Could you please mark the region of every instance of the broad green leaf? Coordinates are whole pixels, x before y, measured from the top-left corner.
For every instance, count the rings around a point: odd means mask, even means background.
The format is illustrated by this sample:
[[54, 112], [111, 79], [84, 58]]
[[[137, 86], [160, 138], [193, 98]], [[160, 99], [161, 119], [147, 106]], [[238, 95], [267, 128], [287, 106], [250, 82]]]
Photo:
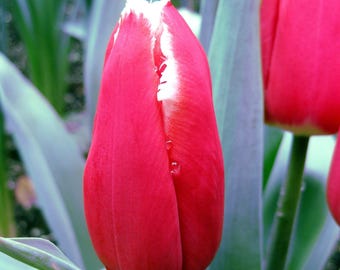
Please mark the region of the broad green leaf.
[[71, 21], [64, 23], [62, 28], [65, 33], [81, 41], [85, 40], [86, 36], [86, 30], [84, 25], [85, 23], [81, 20], [77, 21]]
[[263, 177], [263, 188], [264, 190], [269, 179], [271, 171], [273, 167], [279, 148], [283, 136], [283, 132], [279, 129], [274, 127], [269, 126], [265, 126], [264, 133], [264, 156]]
[[201, 4], [201, 16], [202, 16], [200, 32], [199, 37], [200, 41], [206, 52], [210, 51], [209, 50], [211, 38], [213, 32], [216, 14], [217, 9], [219, 0], [203, 0]]
[[325, 189], [322, 181], [318, 181], [318, 176], [310, 175], [306, 175], [304, 178], [304, 182], [303, 193], [301, 199], [295, 231], [293, 237], [294, 241], [292, 243], [291, 252], [288, 258], [288, 264], [285, 268], [289, 270], [302, 269], [303, 264], [310, 252], [325, 222], [327, 214], [327, 208], [325, 194]]
[[[332, 156], [335, 143], [334, 136], [324, 136], [312, 138], [312, 144], [309, 155], [307, 159], [307, 169], [317, 172], [319, 176], [319, 180], [323, 181], [323, 190], [320, 192], [323, 199], [321, 203], [324, 205], [324, 210], [323, 227], [319, 229], [317, 237], [313, 243], [313, 247], [304, 261], [303, 267], [300, 268], [305, 270], [314, 269], [321, 269], [323, 268], [337, 241], [339, 233], [339, 227], [335, 222], [327, 208], [325, 192], [325, 188]], [[314, 220], [319, 216], [311, 210]], [[309, 226], [313, 226], [313, 220], [310, 220]], [[314, 200], [312, 197], [310, 201]]]
[[81, 270], [71, 262], [55, 245], [48, 241], [43, 239], [33, 238], [7, 238], [0, 237], [0, 251], [15, 259], [27, 264], [38, 269], [47, 270], [59, 269], [62, 270]]
[[217, 255], [211, 266], [211, 269], [233, 269], [237, 270], [250, 269], [254, 270], [261, 269], [262, 259], [261, 251], [262, 209], [262, 202], [261, 198], [262, 188], [263, 131], [263, 99], [262, 90], [259, 39], [259, 1], [241, 0], [220, 0], [218, 7], [214, 30], [209, 52], [214, 94], [215, 108], [223, 150], [226, 175], [225, 210], [224, 227], [222, 242]]
[[0, 269], [2, 269], [7, 270], [5, 269], [12, 270], [34, 270], [37, 268], [34, 268], [24, 263], [13, 258], [9, 256], [4, 253], [0, 252]]
[[89, 21], [87, 38], [85, 46], [86, 50], [84, 68], [84, 83], [86, 95], [86, 111], [87, 111], [90, 130], [92, 130], [92, 126], [97, 102], [100, 85], [102, 69], [104, 61], [104, 56], [109, 38], [115, 24], [118, 20], [121, 12], [125, 4], [124, 0], [104, 0], [93, 2]]
[[84, 165], [84, 159], [75, 141], [66, 130], [62, 121], [57, 114], [36, 89], [32, 85], [4, 56], [0, 54], [0, 106], [3, 110], [8, 129], [13, 136], [27, 171], [34, 183], [38, 197], [38, 201], [56, 238], [61, 249], [78, 265], [82, 268], [93, 269], [98, 269], [100, 265], [93, 250], [86, 227], [83, 208], [82, 176]]
[[[79, 40], [79, 41], [83, 41], [86, 39], [87, 35], [87, 21], [88, 13], [87, 15], [88, 9], [87, 11], [88, 8], [85, 1], [83, 0], [76, 0], [73, 6], [74, 11], [74, 16], [71, 16], [67, 21], [63, 23], [62, 28], [63, 32], [70, 36]], [[79, 16], [80, 13], [83, 16]]]
[[[306, 164], [303, 193], [302, 193], [300, 205], [297, 215], [297, 220], [295, 226], [288, 259], [285, 269], [289, 270], [304, 269], [321, 269], [336, 241], [337, 227], [331, 218], [327, 208], [325, 193], [325, 184], [332, 155], [334, 144], [334, 140], [330, 137], [312, 137], [310, 141]], [[285, 177], [287, 168], [287, 163], [290, 147], [290, 135], [286, 134], [279, 151], [278, 157], [264, 195], [264, 236], [265, 250], [268, 241], [268, 237], [276, 208], [281, 183]], [[303, 266], [308, 264], [308, 268]], [[326, 240], [323, 237], [328, 236]], [[312, 259], [313, 263], [309, 263]]]
[[339, 228], [330, 213], [327, 213], [326, 219], [323, 227], [313, 248], [303, 266], [302, 270], [319, 269], [323, 269], [334, 247], [339, 236]]
[[65, 261], [67, 261], [71, 262], [69, 258], [66, 257], [60, 249], [51, 242], [48, 240], [42, 238], [26, 237], [19, 237], [17, 238], [7, 238], [7, 240], [12, 240], [19, 243], [25, 244], [30, 246], [44, 251], [48, 253]]

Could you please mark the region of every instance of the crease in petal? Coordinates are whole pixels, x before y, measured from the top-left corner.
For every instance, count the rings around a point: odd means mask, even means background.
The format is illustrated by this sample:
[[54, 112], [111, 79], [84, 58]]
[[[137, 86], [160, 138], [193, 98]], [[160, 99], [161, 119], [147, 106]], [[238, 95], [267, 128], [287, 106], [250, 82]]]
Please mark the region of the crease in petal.
[[263, 0], [261, 5], [260, 14], [262, 19], [261, 28], [261, 46], [262, 58], [263, 80], [265, 88], [267, 88], [270, 74], [270, 69], [273, 50], [275, 47], [275, 43], [277, 32], [277, 27], [279, 19], [280, 4], [280, 0]]
[[[164, 0], [150, 4], [139, 0], [128, 0], [120, 21], [113, 33], [107, 50], [92, 146], [87, 164], [85, 184], [86, 208], [94, 207], [94, 211], [86, 211], [97, 251], [108, 269], [163, 269], [200, 270], [207, 267], [217, 250], [221, 238], [223, 217], [224, 185], [223, 159], [217, 129], [212, 100], [211, 80], [208, 63], [203, 49], [187, 25], [169, 1]], [[106, 177], [106, 180], [97, 180], [97, 177]], [[106, 231], [112, 232], [106, 237]], [[103, 218], [111, 215], [109, 220]], [[99, 222], [103, 227], [97, 228]], [[136, 177], [136, 171], [141, 178]]]
[[162, 32], [159, 43], [160, 48], [155, 51], [161, 51], [161, 57], [166, 65], [160, 77], [160, 82], [165, 81], [160, 87], [158, 99], [162, 106], [165, 134], [170, 146], [168, 150], [169, 162], [169, 169], [173, 179], [177, 197], [183, 255], [183, 269], [193, 270], [208, 266], [214, 255], [219, 245], [222, 229], [224, 192], [224, 183], [223, 160], [217, 129], [212, 99], [212, 88], [209, 68], [206, 56], [200, 44], [175, 8], [168, 3], [164, 7], [162, 15]]
[[114, 33], [108, 48], [104, 67], [102, 83], [94, 128], [93, 141], [87, 162], [84, 179], [85, 206], [89, 230], [95, 247], [99, 256], [108, 269], [182, 269], [182, 256], [176, 197], [173, 182], [170, 176], [160, 104], [157, 100], [158, 79], [152, 55], [154, 38], [147, 18], [131, 10], [124, 13], [119, 26]]

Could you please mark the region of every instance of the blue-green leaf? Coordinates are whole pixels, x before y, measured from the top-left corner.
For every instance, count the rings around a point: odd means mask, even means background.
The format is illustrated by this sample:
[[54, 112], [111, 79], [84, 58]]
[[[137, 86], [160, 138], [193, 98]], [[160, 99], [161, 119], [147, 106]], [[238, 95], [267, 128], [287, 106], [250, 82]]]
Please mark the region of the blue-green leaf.
[[205, 0], [201, 1], [201, 10], [200, 10], [202, 18], [201, 23], [199, 38], [203, 47], [207, 53], [209, 50], [211, 38], [214, 27], [215, 20], [217, 8], [218, 6], [218, 0]]
[[321, 231], [319, 234], [314, 246], [303, 266], [302, 270], [319, 269], [323, 269], [332, 251], [336, 244], [336, 240], [338, 239], [339, 233], [339, 228], [330, 213], [327, 213], [325, 222]]
[[93, 2], [90, 16], [88, 34], [85, 46], [86, 50], [84, 68], [84, 80], [86, 96], [86, 109], [88, 116], [89, 128], [92, 129], [92, 126], [97, 102], [102, 70], [106, 48], [111, 33], [115, 24], [118, 20], [125, 3], [123, 0], [103, 0]]
[[83, 208], [82, 177], [84, 165], [84, 158], [72, 136], [67, 132], [62, 121], [53, 109], [27, 79], [23, 77], [20, 73], [4, 56], [0, 54], [0, 107], [2, 108], [9, 131], [13, 136], [28, 174], [33, 181], [38, 195], [38, 201], [56, 238], [61, 249], [78, 265], [82, 268], [93, 269], [98, 269], [100, 265], [93, 250], [86, 227]]
[[[303, 191], [295, 225], [288, 257], [285, 269], [289, 270], [304, 269], [321, 269], [328, 257], [331, 250], [336, 242], [338, 229], [331, 217], [327, 207], [325, 192], [325, 184], [332, 155], [334, 145], [334, 141], [332, 137], [311, 137], [307, 156], [304, 180]], [[291, 136], [287, 133], [285, 134], [271, 177], [264, 194], [264, 237], [265, 249], [267, 243], [277, 203], [278, 196], [280, 191], [280, 186], [286, 175], [287, 164], [290, 147]]]
[[261, 198], [262, 188], [263, 140], [263, 103], [259, 40], [259, 1], [241, 0], [220, 0], [218, 7], [214, 30], [210, 47], [209, 54], [213, 84], [215, 107], [223, 149], [226, 174], [225, 211], [224, 228], [222, 244], [210, 269], [250, 269], [254, 270], [261, 269], [262, 259], [261, 248], [262, 212], [262, 202]]
[[265, 126], [264, 133], [264, 156], [263, 177], [263, 188], [264, 190], [269, 179], [271, 171], [273, 167], [281, 142], [283, 135], [283, 131], [277, 128], [269, 126]]
[[0, 237], [0, 251], [15, 259], [38, 269], [42, 269], [51, 270], [55, 269], [66, 270], [81, 270], [71, 262], [55, 245], [48, 241], [43, 239], [35, 238], [7, 238]]
[[37, 268], [34, 268], [24, 263], [13, 258], [9, 256], [4, 253], [0, 252], [0, 269], [21, 270], [34, 270]]
[[306, 207], [312, 213], [308, 223], [304, 220], [305, 226], [315, 226], [315, 219], [322, 217], [322, 227], [316, 228], [318, 233], [314, 235], [312, 246], [309, 248], [304, 261], [301, 268], [305, 270], [314, 269], [323, 269], [328, 258], [337, 241], [339, 232], [339, 228], [328, 210], [325, 191], [325, 188], [332, 156], [335, 144], [334, 136], [324, 136], [320, 137], [316, 137], [312, 138], [310, 151], [307, 160], [307, 169], [318, 174], [318, 178], [322, 185], [322, 188], [319, 192], [318, 197], [322, 197], [319, 208], [322, 207], [324, 211], [319, 214], [308, 204], [316, 199], [311, 197], [310, 197]]

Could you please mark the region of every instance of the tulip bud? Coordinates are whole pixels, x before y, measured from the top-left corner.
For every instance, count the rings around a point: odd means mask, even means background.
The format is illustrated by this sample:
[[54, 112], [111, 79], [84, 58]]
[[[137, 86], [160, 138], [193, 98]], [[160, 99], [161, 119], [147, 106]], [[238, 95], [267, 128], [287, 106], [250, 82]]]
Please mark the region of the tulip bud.
[[340, 21], [338, 15], [340, 4], [339, 0], [328, 0], [327, 3], [321, 0], [301, 0], [293, 1], [263, 0], [261, 10], [261, 33], [265, 105], [265, 117], [267, 123], [276, 125], [302, 135], [323, 134], [337, 133], [340, 123], [340, 59], [339, 55], [340, 41]]
[[139, 0], [130, 0], [123, 11], [119, 22], [113, 31], [106, 53], [99, 99], [97, 109], [92, 143], [86, 165], [84, 180], [85, 211], [88, 227], [95, 250], [107, 269], [132, 269], [182, 269], [191, 270], [205, 269], [211, 261], [219, 245], [222, 230], [224, 194], [224, 183], [223, 160], [213, 107], [210, 73], [206, 57], [198, 41], [170, 1], [162, 1], [151, 3]]
[[327, 197], [329, 208], [334, 218], [339, 225], [340, 225], [340, 142], [338, 139], [337, 141], [334, 152], [331, 166], [328, 178], [327, 189]]

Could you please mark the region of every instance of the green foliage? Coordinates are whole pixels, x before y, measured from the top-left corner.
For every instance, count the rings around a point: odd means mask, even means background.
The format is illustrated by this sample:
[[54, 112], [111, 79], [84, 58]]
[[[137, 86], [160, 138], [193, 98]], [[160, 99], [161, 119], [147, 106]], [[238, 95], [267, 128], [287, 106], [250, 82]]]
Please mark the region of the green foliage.
[[[65, 24], [66, 0], [57, 1], [35, 0], [14, 0], [10, 4], [15, 22], [25, 47], [30, 79], [46, 97], [47, 102], [31, 84], [4, 56], [0, 54], [0, 109], [4, 114], [4, 119], [0, 118], [0, 201], [1, 207], [0, 234], [10, 230], [8, 220], [11, 213], [6, 186], [6, 167], [4, 163], [4, 120], [16, 143], [27, 172], [35, 184], [40, 206], [63, 253], [51, 243], [38, 239], [0, 239], [0, 269], [22, 270], [41, 269], [51, 269], [51, 262], [58, 265], [59, 269], [99, 269], [101, 265], [95, 255], [86, 229], [82, 203], [82, 177], [84, 165], [84, 154], [65, 127], [64, 123], [50, 104], [60, 113], [64, 113], [64, 96], [67, 86], [70, 37], [61, 30], [67, 28]], [[281, 185], [286, 175], [287, 159], [290, 146], [283, 131], [263, 125], [263, 95], [260, 59], [259, 20], [259, 0], [206, 0], [201, 3], [202, 24], [200, 37], [206, 51], [209, 51], [215, 107], [224, 156], [226, 177], [224, 233], [220, 249], [209, 269], [255, 270], [263, 269]], [[285, 270], [297, 270], [322, 269], [336, 241], [338, 229], [328, 211], [325, 196], [325, 187], [333, 145], [320, 142], [317, 151], [313, 142], [307, 157], [306, 176], [289, 249]], [[71, 21], [70, 27], [84, 43], [84, 83], [86, 103], [85, 116], [88, 120], [85, 125], [85, 130], [91, 130], [96, 106], [106, 43], [126, 0], [75, 0], [86, 10], [79, 21]], [[173, 1], [174, 5], [197, 8], [197, 1]], [[6, 33], [1, 27], [0, 34], [5, 37]]]
[[210, 51], [209, 50], [210, 42], [214, 27], [215, 19], [216, 14], [219, 0], [203, 0], [201, 6], [201, 11], [200, 11], [202, 18], [202, 23], [201, 30], [199, 36], [200, 41], [206, 52]]
[[0, 237], [0, 251], [8, 255], [9, 256], [38, 269], [45, 270], [52, 270], [56, 269], [65, 270], [81, 270], [76, 266], [54, 245], [50, 242], [46, 240], [37, 238], [8, 238], [8, 239]]
[[283, 131], [277, 128], [272, 127], [268, 126], [265, 126], [264, 133], [264, 156], [263, 177], [263, 188], [264, 190], [269, 180], [270, 175], [275, 162], [275, 158], [276, 158], [283, 135]]
[[11, 193], [8, 187], [8, 183], [6, 158], [6, 154], [5, 141], [6, 137], [4, 125], [4, 121], [0, 105], [0, 197], [1, 207], [0, 230], [0, 236], [11, 236], [14, 232], [14, 228], [13, 203]]
[[210, 269], [261, 269], [262, 260], [261, 245], [262, 219], [261, 215], [262, 201], [261, 197], [262, 189], [263, 130], [263, 112], [260, 57], [258, 23], [258, 15], [259, 1], [243, 1], [238, 0], [232, 1], [220, 0], [218, 7], [214, 30], [209, 52], [209, 58], [211, 67], [216, 115], [223, 149], [226, 175], [224, 232], [220, 249]]
[[85, 41], [84, 39], [86, 49], [84, 67], [84, 84], [86, 96], [86, 109], [88, 120], [89, 129], [92, 130], [92, 125], [96, 109], [101, 77], [102, 67], [104, 63], [104, 57], [107, 43], [114, 26], [119, 19], [120, 13], [124, 6], [125, 1], [121, 0], [117, 0], [113, 1], [109, 0], [104, 0], [102, 1], [95, 1], [93, 4], [89, 20], [89, 31]]
[[[332, 155], [332, 150], [334, 143], [330, 137], [323, 138], [311, 138], [310, 145], [307, 157], [304, 181], [300, 203], [298, 210], [290, 247], [285, 269], [287, 270], [314, 269], [322, 269], [336, 241], [336, 237], [338, 233], [338, 229], [327, 208], [325, 189], [325, 183], [327, 179], [328, 169]], [[285, 178], [288, 158], [290, 147], [290, 141], [287, 133], [283, 138], [269, 182], [264, 191], [263, 219], [264, 233], [264, 250], [268, 250], [268, 243], [269, 237], [272, 227], [281, 186]]]
[[0, 252], [0, 269], [20, 270], [36, 270], [36, 268], [34, 268], [20, 261], [9, 256], [4, 253]]
[[70, 38], [62, 31], [61, 27], [64, 19], [64, 15], [66, 0], [55, 1], [35, 0], [13, 0], [11, 4], [13, 17], [25, 48], [28, 60], [29, 76], [32, 81], [35, 85], [45, 96], [54, 107], [60, 114], [64, 112], [64, 96], [67, 89], [67, 82], [66, 80], [68, 72], [69, 64], [68, 56], [70, 43]]
[[64, 124], [50, 105], [37, 91], [31, 83], [25, 78], [18, 71], [4, 56], [0, 54], [0, 105], [3, 109], [7, 124], [14, 138], [28, 173], [34, 182], [41, 206], [60, 246], [71, 259], [81, 266], [85, 264], [88, 269], [96, 269], [99, 265], [90, 242], [86, 227], [83, 209], [82, 186], [82, 176], [84, 165], [84, 159], [78, 145], [66, 130]]

